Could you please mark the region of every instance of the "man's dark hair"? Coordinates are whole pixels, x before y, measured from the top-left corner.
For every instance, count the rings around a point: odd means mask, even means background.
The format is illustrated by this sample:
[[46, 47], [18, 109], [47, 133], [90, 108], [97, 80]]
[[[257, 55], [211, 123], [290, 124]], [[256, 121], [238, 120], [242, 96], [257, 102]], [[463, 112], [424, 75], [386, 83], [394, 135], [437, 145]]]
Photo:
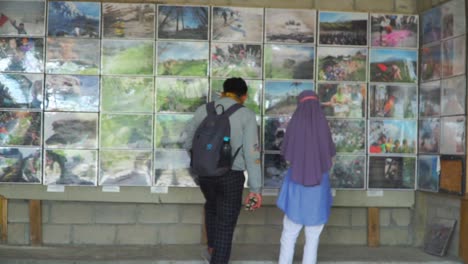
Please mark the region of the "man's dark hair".
[[223, 86], [223, 90], [226, 94], [228, 92], [233, 93], [240, 97], [247, 94], [247, 90], [248, 90], [246, 82], [241, 78], [237, 77], [232, 77], [234, 78], [229, 78], [224, 81]]

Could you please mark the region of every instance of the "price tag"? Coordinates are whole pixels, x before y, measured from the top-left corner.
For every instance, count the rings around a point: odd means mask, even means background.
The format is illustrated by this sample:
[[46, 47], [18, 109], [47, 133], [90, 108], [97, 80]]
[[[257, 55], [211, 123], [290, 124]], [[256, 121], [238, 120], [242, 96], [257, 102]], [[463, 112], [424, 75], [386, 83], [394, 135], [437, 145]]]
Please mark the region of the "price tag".
[[65, 186], [61, 185], [48, 185], [47, 188], [47, 192], [64, 192], [65, 190]]
[[262, 195], [265, 196], [278, 196], [279, 192], [279, 189], [263, 189], [262, 191]]
[[380, 197], [384, 196], [383, 190], [368, 190], [367, 192], [367, 196], [370, 197]]
[[120, 192], [120, 186], [102, 186], [102, 192]]
[[168, 193], [168, 187], [166, 186], [155, 186], [151, 187], [151, 193], [164, 193], [164, 194]]

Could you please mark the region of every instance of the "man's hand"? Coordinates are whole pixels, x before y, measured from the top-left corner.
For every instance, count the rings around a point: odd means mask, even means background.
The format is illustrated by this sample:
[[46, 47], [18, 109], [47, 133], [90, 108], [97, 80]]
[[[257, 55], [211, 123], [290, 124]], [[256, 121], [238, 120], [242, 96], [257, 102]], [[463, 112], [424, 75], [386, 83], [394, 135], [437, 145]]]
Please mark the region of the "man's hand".
[[261, 207], [262, 203], [262, 196], [260, 193], [256, 193], [250, 192], [246, 198], [245, 201], [245, 209], [251, 211], [253, 211]]

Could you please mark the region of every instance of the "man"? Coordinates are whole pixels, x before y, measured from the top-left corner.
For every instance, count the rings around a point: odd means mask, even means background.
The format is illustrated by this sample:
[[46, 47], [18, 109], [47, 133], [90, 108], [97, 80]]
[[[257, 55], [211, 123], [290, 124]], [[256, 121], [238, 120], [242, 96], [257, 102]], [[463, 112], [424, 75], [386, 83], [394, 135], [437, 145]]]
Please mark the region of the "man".
[[24, 23], [19, 23], [19, 25], [16, 25], [16, 20], [10, 20], [11, 25], [17, 30], [18, 34], [27, 34], [26, 30], [25, 29]]
[[[245, 179], [244, 170], [248, 171], [250, 192], [246, 200], [253, 198], [257, 199], [257, 203], [249, 209], [254, 210], [261, 206], [262, 198], [260, 193], [261, 187], [260, 146], [258, 140], [257, 123], [255, 113], [243, 106], [229, 117], [231, 132], [231, 143], [233, 155], [236, 150], [240, 149], [233, 162], [232, 170], [221, 176], [207, 176], [199, 175], [198, 179], [201, 190], [206, 200], [205, 205], [205, 219], [208, 242], [208, 249], [203, 256], [213, 264], [228, 263], [230, 255], [233, 233], [242, 204], [242, 196]], [[243, 104], [247, 98], [247, 84], [242, 78], [228, 78], [223, 85], [223, 93], [220, 99], [216, 100], [215, 104], [218, 114], [236, 103]], [[206, 116], [206, 104], [197, 109], [187, 129], [187, 139], [185, 149], [191, 149], [193, 136], [197, 128]]]

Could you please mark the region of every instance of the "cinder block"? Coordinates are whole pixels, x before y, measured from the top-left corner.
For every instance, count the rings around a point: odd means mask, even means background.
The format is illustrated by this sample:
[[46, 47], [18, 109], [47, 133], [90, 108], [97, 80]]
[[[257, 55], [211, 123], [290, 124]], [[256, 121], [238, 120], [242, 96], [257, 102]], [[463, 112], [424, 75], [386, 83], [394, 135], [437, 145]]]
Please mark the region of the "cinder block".
[[136, 204], [117, 204], [101, 203], [95, 207], [96, 224], [97, 223], [123, 224], [136, 223], [136, 212], [137, 208]]
[[42, 223], [47, 223], [49, 222], [50, 208], [50, 203], [47, 201], [42, 201], [42, 206], [41, 204], [42, 210]]
[[117, 234], [116, 243], [122, 245], [155, 245], [159, 243], [159, 238], [157, 232], [158, 229], [156, 225], [117, 225]]
[[395, 8], [396, 13], [412, 14], [416, 14], [418, 13], [417, 6], [417, 1], [411, 0], [396, 0], [395, 5], [396, 10]]
[[380, 225], [381, 227], [388, 226], [391, 224], [391, 209], [385, 208], [380, 208], [379, 211], [379, 219]]
[[276, 207], [268, 207], [267, 210], [266, 220], [266, 224], [278, 225], [282, 225], [283, 221], [284, 215], [283, 211]]
[[166, 204], [162, 205], [158, 204], [145, 204], [143, 205], [137, 205], [137, 222], [140, 223], [179, 223], [179, 205], [170, 205]]
[[71, 225], [53, 225], [45, 224], [47, 225], [43, 225], [43, 240], [44, 244], [70, 244], [71, 240]]
[[333, 227], [327, 226], [327, 228], [323, 230], [320, 239], [322, 244], [326, 245], [327, 244], [354, 245], [363, 245], [367, 244], [367, 228], [353, 228]]
[[265, 241], [265, 233], [264, 226], [259, 225], [257, 226], [238, 226], [239, 232], [237, 237], [236, 238], [236, 243], [243, 244], [263, 244]]
[[363, 226], [367, 226], [367, 209], [365, 208], [352, 208], [351, 211], [351, 226], [357, 226], [361, 227]]
[[68, 223], [73, 224], [82, 224], [91, 223], [94, 221], [93, 212], [94, 207], [92, 203], [65, 202], [56, 202], [51, 204], [50, 211], [50, 216], [49, 223], [66, 224]]
[[237, 224], [240, 225], [260, 225], [265, 224], [266, 215], [267, 209], [265, 208], [261, 208], [257, 210], [252, 212], [252, 211], [241, 210], [238, 220]]
[[9, 200], [8, 203], [8, 222], [11, 223], [29, 223], [29, 205], [28, 201], [24, 200]]
[[202, 228], [201, 225], [181, 224], [175, 224], [171, 225], [158, 225], [159, 230], [159, 234], [160, 240], [162, 244], [197, 244], [201, 242], [201, 233]]
[[21, 223], [13, 223], [8, 225], [8, 239], [7, 243], [11, 245], [28, 245], [29, 243], [29, 225]]
[[203, 216], [204, 210], [202, 205], [181, 205], [180, 207], [179, 205], [180, 215], [180, 219], [181, 223], [194, 224], [202, 224], [203, 222]]
[[280, 244], [280, 240], [282, 231], [282, 226], [265, 226], [264, 229], [265, 235], [265, 239], [264, 244]]
[[377, 1], [373, 0], [356, 0], [356, 10], [360, 11], [373, 12], [394, 12], [394, 1], [392, 0], [381, 0]]
[[350, 209], [346, 208], [332, 208], [330, 217], [328, 223], [329, 226], [350, 226], [351, 221], [350, 220]]
[[412, 217], [410, 209], [402, 208], [397, 208], [392, 210], [392, 222], [396, 224], [398, 226], [409, 226], [411, 223], [411, 217]]
[[338, 11], [336, 10], [343, 11], [353, 11], [354, 9], [354, 1], [352, 0], [315, 0], [315, 5], [316, 9], [324, 11], [329, 10]]
[[277, 8], [300, 9], [312, 9], [316, 6], [315, 5], [314, 1], [292, 0], [294, 1], [274, 0], [268, 0], [264, 2], [264, 6], [266, 7]]
[[407, 245], [411, 245], [410, 235], [409, 228], [382, 228], [380, 231], [380, 244], [383, 246], [392, 246], [397, 245], [402, 246]]
[[97, 244], [98, 245], [109, 245], [115, 243], [116, 233], [116, 227], [109, 225], [76, 225], [72, 227], [72, 240], [73, 244], [84, 245], [88, 244], [89, 245]]

